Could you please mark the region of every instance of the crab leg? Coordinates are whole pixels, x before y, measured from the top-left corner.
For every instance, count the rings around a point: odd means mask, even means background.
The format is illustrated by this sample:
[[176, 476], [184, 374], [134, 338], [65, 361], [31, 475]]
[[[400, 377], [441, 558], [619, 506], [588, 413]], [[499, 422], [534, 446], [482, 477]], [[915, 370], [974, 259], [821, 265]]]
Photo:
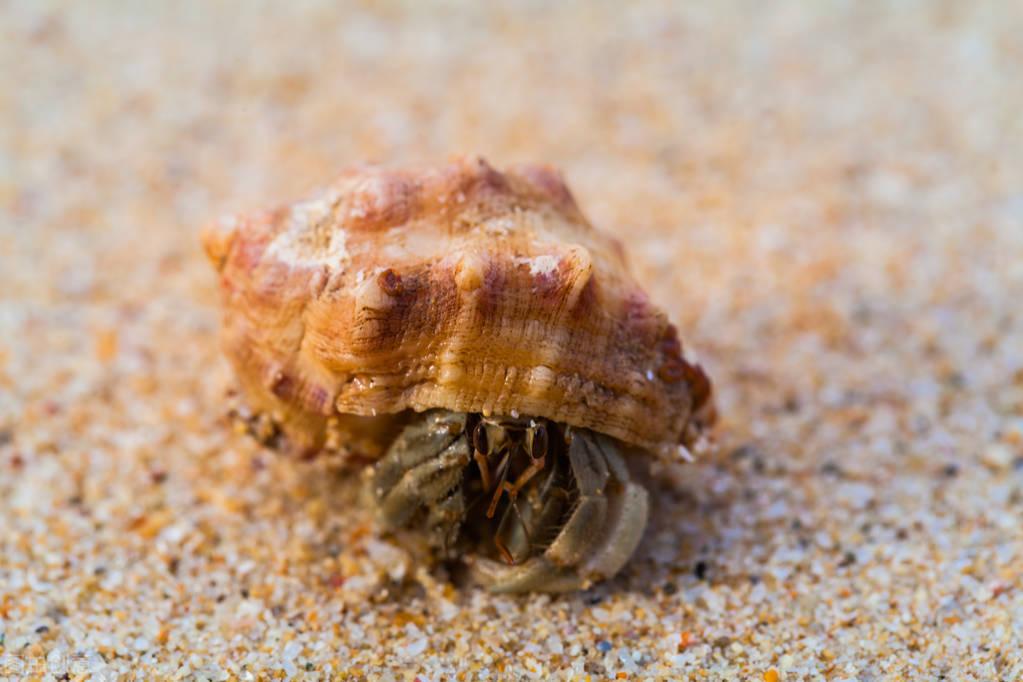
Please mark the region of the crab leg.
[[464, 468], [469, 460], [467, 444], [462, 440], [457, 440], [430, 459], [407, 470], [400, 480], [388, 491], [384, 494], [379, 502], [383, 515], [393, 525], [404, 525], [422, 507], [429, 507], [442, 499], [461, 482]]
[[428, 413], [406, 427], [374, 468], [372, 486], [382, 521], [391, 528], [403, 527], [425, 512], [425, 522], [431, 544], [445, 552], [454, 547], [465, 513], [465, 502], [461, 487], [465, 468], [471, 460], [469, 444], [461, 435], [467, 415], [450, 412], [438, 411]]
[[607, 515], [607, 500], [603, 493], [609, 476], [607, 467], [600, 453], [596, 452], [585, 437], [576, 436], [569, 448], [569, 457], [579, 490], [579, 501], [562, 530], [546, 552], [546, 557], [556, 565], [566, 566], [578, 563], [592, 544], [594, 539], [599, 536]]
[[598, 547], [579, 567], [578, 574], [586, 576], [593, 576], [594, 580], [614, 575], [621, 569], [632, 555], [639, 544], [647, 523], [649, 511], [648, 492], [638, 484], [628, 482], [620, 494], [609, 497], [608, 518], [610, 522], [604, 532], [604, 536], [609, 539]]
[[457, 438], [465, 417], [456, 413], [443, 413], [430, 413], [406, 427], [374, 468], [373, 482], [376, 496], [380, 498], [396, 484], [411, 469], [436, 456], [450, 446]]

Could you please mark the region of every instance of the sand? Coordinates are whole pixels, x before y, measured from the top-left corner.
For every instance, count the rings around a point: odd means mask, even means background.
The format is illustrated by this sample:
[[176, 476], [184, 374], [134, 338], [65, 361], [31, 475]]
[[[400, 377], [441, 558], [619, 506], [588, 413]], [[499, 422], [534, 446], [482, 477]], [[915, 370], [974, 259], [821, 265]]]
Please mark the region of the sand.
[[[0, 2], [0, 679], [311, 679], [478, 680], [491, 679], [1014, 680], [1023, 678], [1023, 197], [1023, 12], [1013, 3], [795, 3], [557, 3], [444, 5], [372, 3], [72, 3]], [[626, 242], [632, 266], [716, 380], [720, 414], [716, 449], [690, 465], [656, 471], [654, 520], [636, 556], [619, 578], [581, 594], [498, 597], [452, 583], [411, 545], [380, 533], [351, 480], [324, 461], [301, 463], [278, 456], [231, 427], [225, 396], [232, 380], [217, 347], [216, 282], [198, 244], [198, 230], [213, 217], [296, 198], [354, 160], [415, 161], [480, 152], [495, 165], [538, 159], [561, 165], [587, 215]]]

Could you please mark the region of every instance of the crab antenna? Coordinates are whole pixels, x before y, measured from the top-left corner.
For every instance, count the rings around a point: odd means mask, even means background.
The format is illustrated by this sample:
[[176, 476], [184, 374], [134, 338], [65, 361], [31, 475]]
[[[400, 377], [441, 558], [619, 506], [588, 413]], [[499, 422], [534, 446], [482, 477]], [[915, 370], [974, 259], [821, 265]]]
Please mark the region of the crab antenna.
[[504, 491], [505, 481], [508, 473], [511, 454], [510, 449], [505, 451], [504, 456], [498, 466], [498, 479], [495, 491], [487, 512], [486, 517], [492, 519], [496, 511], [496, 508], [501, 496]]

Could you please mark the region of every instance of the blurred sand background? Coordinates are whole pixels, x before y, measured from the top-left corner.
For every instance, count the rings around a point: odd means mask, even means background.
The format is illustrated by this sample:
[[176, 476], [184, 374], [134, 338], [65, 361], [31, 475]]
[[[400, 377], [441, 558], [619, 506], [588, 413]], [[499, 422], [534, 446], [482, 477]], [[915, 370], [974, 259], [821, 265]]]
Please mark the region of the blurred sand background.
[[[94, 679], [501, 679], [1010, 680], [1023, 678], [1023, 13], [1015, 2], [544, 3], [68, 3], [0, 1], [0, 676], [95, 675]], [[215, 279], [197, 244], [198, 229], [212, 217], [300, 196], [350, 162], [441, 159], [455, 152], [481, 153], [495, 165], [540, 159], [560, 165], [591, 220], [625, 240], [638, 277], [670, 314], [718, 382], [720, 454], [660, 476], [655, 495], [659, 510], [636, 557], [618, 579], [583, 594], [501, 598], [451, 584], [376, 529], [348, 484], [325, 467], [286, 461], [229, 429], [222, 397], [230, 379], [217, 348]]]

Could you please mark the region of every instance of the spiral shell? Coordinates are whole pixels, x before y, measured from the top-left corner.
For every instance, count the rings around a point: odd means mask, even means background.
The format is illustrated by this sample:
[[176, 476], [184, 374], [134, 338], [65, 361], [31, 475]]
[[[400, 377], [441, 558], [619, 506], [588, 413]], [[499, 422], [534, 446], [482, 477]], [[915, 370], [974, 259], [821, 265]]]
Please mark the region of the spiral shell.
[[607, 434], [651, 451], [689, 440], [711, 413], [710, 383], [700, 366], [685, 359], [676, 330], [629, 274], [620, 243], [589, 225], [557, 171], [545, 166], [521, 166], [500, 172], [475, 157], [435, 166], [398, 169], [362, 165], [342, 173], [332, 184], [305, 200], [278, 209], [222, 221], [204, 233], [205, 250], [219, 273], [223, 299], [222, 343], [252, 408], [272, 414], [290, 441], [304, 449], [322, 448], [330, 423], [432, 408], [506, 415], [535, 415]]

